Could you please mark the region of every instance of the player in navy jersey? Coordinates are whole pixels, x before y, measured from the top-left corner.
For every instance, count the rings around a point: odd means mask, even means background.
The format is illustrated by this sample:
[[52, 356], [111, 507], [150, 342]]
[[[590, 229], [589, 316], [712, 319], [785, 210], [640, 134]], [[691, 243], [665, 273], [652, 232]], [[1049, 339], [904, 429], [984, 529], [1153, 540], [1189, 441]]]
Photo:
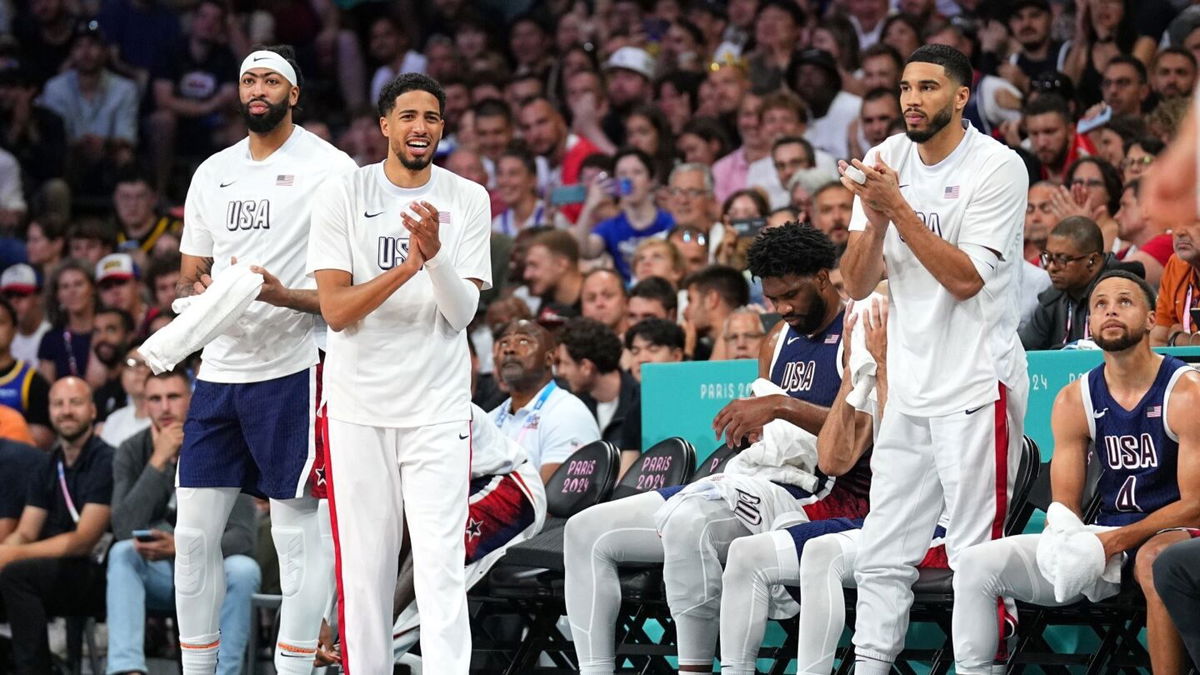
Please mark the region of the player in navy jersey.
[[[675, 487], [594, 506], [568, 520], [565, 536], [565, 601], [582, 674], [613, 673], [615, 628], [620, 602], [618, 562], [662, 562], [666, 595], [676, 627], [680, 672], [711, 672], [719, 628], [718, 616], [721, 600], [721, 562], [733, 540], [770, 529], [777, 515], [788, 513], [810, 520], [839, 516], [854, 518], [866, 514], [866, 478], [835, 479], [801, 469], [805, 450], [816, 457], [817, 437], [841, 383], [839, 359], [843, 314], [842, 302], [828, 275], [834, 264], [834, 247], [825, 235], [809, 225], [788, 224], [761, 233], [748, 252], [749, 268], [762, 279], [764, 291], [784, 318], [760, 352], [760, 374], [773, 381], [755, 383], [755, 389], [777, 387], [785, 391], [729, 404], [714, 420], [714, 429], [732, 445], [761, 435], [765, 424], [778, 419], [795, 425], [796, 439], [773, 465], [748, 460], [758, 455], [753, 446], [729, 462], [723, 475], [694, 483], [684, 493]], [[870, 416], [865, 419], [867, 432], [858, 437], [869, 443]]]
[[[1119, 555], [1147, 598], [1148, 644], [1154, 673], [1183, 673], [1184, 651], [1178, 635], [1154, 587], [1151, 565], [1161, 550], [1191, 535], [1183, 529], [1200, 526], [1200, 419], [1194, 414], [1200, 404], [1200, 374], [1178, 359], [1151, 352], [1147, 335], [1154, 324], [1154, 295], [1144, 280], [1117, 270], [1102, 276], [1089, 297], [1091, 333], [1104, 352], [1104, 363], [1060, 391], [1053, 407], [1054, 454], [1050, 473], [1053, 500], [1081, 515], [1090, 446], [1102, 471], [1099, 487], [1101, 508], [1096, 524], [1107, 527], [1097, 532], [1106, 560]], [[1056, 605], [1053, 583], [1041, 573], [1037, 560], [1040, 535], [1019, 535], [977, 545], [963, 552], [956, 575], [953, 633], [957, 672], [966, 675], [990, 672], [998, 643], [996, 601], [998, 595], [1043, 605]], [[1117, 594], [1121, 583], [1100, 578], [1061, 605], [1087, 598], [1095, 601]]]

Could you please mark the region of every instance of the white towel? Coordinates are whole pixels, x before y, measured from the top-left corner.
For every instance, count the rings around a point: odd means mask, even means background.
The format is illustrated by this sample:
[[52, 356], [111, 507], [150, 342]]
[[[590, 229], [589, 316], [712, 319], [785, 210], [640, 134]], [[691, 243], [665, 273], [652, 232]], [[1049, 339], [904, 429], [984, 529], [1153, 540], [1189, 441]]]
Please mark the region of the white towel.
[[250, 264], [240, 262], [223, 271], [202, 294], [178, 300], [172, 306], [181, 312], [178, 317], [148, 338], [138, 350], [155, 374], [168, 371], [189, 355], [202, 348], [218, 336], [243, 332], [238, 323], [245, 311], [256, 298], [263, 284], [263, 275], [250, 272]]
[[846, 402], [857, 410], [874, 414], [874, 409], [868, 409], [868, 402], [874, 399], [876, 382], [877, 365], [866, 346], [866, 331], [863, 325], [862, 315], [877, 301], [886, 305], [888, 298], [876, 291], [861, 301], [855, 302], [851, 310], [851, 316], [859, 316], [851, 338], [850, 371], [853, 389], [847, 394]]
[[1056, 602], [1062, 603], [1081, 594], [1093, 602], [1116, 595], [1120, 588], [1121, 567], [1125, 554], [1115, 555], [1105, 560], [1103, 553], [1103, 544], [1095, 534], [1115, 528], [1084, 524], [1075, 513], [1060, 503], [1054, 501], [1047, 510], [1046, 527], [1038, 543], [1037, 562], [1040, 571], [1053, 584]]
[[[816, 436], [801, 428], [784, 420], [775, 420], [764, 425], [762, 438], [731, 459], [726, 466], [724, 473], [734, 475], [749, 475], [784, 484], [793, 485], [810, 492], [814, 491], [820, 482], [815, 473], [817, 465]], [[776, 394], [787, 395], [783, 390], [768, 380], [759, 377], [751, 384], [751, 390], [756, 397]]]

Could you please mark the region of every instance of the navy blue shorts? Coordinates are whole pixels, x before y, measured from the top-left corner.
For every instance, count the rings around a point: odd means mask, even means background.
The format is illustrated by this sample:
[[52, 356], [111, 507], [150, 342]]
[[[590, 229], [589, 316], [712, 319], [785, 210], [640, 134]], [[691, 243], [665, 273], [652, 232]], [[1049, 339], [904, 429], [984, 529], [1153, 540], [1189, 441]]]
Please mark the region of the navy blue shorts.
[[313, 367], [294, 374], [261, 382], [233, 384], [197, 380], [184, 430], [185, 437], [179, 460], [179, 487], [236, 487], [257, 496], [279, 499], [303, 497], [316, 451], [314, 424], [318, 399], [317, 368]]

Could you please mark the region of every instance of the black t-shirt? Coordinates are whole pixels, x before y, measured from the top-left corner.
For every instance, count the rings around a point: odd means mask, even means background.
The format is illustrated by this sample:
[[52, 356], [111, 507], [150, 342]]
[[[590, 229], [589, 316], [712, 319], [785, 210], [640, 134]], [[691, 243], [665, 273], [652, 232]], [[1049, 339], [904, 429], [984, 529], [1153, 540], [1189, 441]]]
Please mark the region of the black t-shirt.
[[[38, 359], [53, 361], [56, 369], [56, 378], [60, 378], [70, 375], [83, 376], [86, 372], [90, 354], [91, 332], [76, 334], [66, 330], [60, 326], [53, 327], [43, 335], [38, 351]], [[68, 351], [68, 340], [70, 347]]]
[[[642, 426], [640, 396], [640, 385], [630, 373], [620, 370], [621, 384], [617, 401], [617, 408], [607, 426], [601, 430], [602, 440], [616, 444], [621, 450], [640, 450]], [[597, 413], [597, 401], [587, 393], [577, 394], [595, 417]]]
[[10, 367], [0, 370], [0, 402], [21, 412], [27, 423], [50, 427], [48, 404], [49, 383], [36, 369], [36, 365], [15, 360]]
[[1027, 57], [1023, 54], [1017, 54], [1016, 64], [1025, 75], [1032, 79], [1045, 72], [1053, 72], [1057, 71], [1057, 64], [1059, 55], [1062, 48], [1062, 44], [1053, 40], [1048, 48], [1046, 58], [1039, 60], [1034, 60]]
[[16, 21], [13, 31], [19, 45], [22, 61], [30, 70], [39, 85], [43, 85], [48, 80], [59, 73], [61, 67], [70, 54], [71, 40], [70, 32], [62, 44], [53, 44], [45, 40], [36, 21], [29, 14]]
[[44, 472], [44, 466], [49, 460], [49, 456], [36, 448], [19, 442], [7, 439], [0, 439], [0, 473], [13, 489], [0, 490], [0, 519], [11, 518], [19, 518], [25, 507], [27, 496], [26, 490], [17, 489], [17, 486], [29, 486]]
[[[63, 463], [65, 480], [71, 499], [78, 512], [82, 513], [86, 504], [91, 503], [107, 506], [111, 504], [113, 484], [113, 448], [94, 435], [88, 441], [74, 464], [68, 467]], [[62, 491], [58, 477], [58, 467], [63, 457], [61, 446], [56, 446], [52, 451], [48, 461], [43, 464], [40, 476], [30, 483], [27, 501], [28, 505], [44, 509], [49, 513], [38, 539], [44, 539], [75, 530], [76, 525]]]
[[204, 59], [195, 59], [188, 40], [182, 40], [174, 45], [161, 67], [154, 74], [154, 79], [172, 81], [175, 96], [185, 99], [196, 101], [203, 101], [213, 98], [224, 84], [235, 84], [238, 64], [229, 48], [223, 45], [212, 45]]
[[104, 421], [113, 411], [128, 405], [128, 396], [124, 389], [118, 376], [106, 382], [94, 392], [94, 401], [97, 412], [97, 421]]

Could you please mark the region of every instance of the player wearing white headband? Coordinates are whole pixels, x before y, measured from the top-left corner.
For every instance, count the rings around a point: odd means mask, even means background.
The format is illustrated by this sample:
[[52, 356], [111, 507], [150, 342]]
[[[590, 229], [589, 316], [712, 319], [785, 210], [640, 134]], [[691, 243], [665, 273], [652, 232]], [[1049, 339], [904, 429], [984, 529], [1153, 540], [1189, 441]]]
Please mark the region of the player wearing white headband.
[[225, 591], [220, 540], [232, 505], [242, 489], [270, 499], [272, 532], [279, 558], [283, 600], [274, 669], [281, 674], [310, 673], [332, 573], [332, 552], [322, 536], [317, 501], [307, 487], [318, 449], [315, 424], [320, 385], [314, 314], [319, 311], [314, 283], [304, 275], [313, 196], [326, 179], [352, 173], [357, 167], [346, 154], [293, 123], [292, 112], [301, 94], [302, 78], [289, 46], [254, 50], [242, 63], [239, 80], [239, 100], [249, 137], [207, 159], [194, 174], [186, 199], [179, 296], [200, 293], [237, 259], [264, 277], [262, 291], [237, 325], [205, 347], [179, 458], [175, 581], [183, 671], [185, 675], [214, 673], [220, 642], [217, 614]]

